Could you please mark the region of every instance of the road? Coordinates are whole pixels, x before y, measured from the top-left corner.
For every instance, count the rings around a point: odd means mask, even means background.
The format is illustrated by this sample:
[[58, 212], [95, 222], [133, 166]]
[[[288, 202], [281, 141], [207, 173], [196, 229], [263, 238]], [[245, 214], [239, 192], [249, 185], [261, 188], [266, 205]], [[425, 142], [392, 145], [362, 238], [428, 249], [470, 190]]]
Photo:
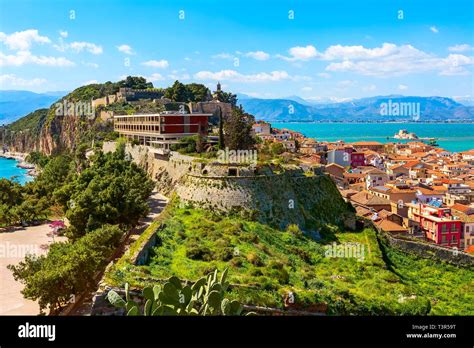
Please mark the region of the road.
[[[23, 298], [21, 291], [24, 285], [14, 280], [11, 270], [6, 269], [8, 264], [18, 264], [28, 252], [38, 255], [47, 253], [47, 249], [40, 247], [43, 245], [48, 245], [53, 242], [53, 238], [46, 235], [52, 231], [48, 224], [43, 225], [20, 228], [5, 232], [0, 232], [0, 315], [35, 315], [39, 314], [39, 306], [37, 302]], [[67, 237], [59, 237], [55, 236], [54, 241], [65, 241]]]

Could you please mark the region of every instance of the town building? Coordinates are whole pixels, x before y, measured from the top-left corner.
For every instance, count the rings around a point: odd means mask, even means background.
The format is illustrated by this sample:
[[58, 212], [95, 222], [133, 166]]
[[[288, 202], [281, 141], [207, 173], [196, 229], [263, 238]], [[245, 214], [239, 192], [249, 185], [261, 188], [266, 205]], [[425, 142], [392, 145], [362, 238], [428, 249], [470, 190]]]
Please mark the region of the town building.
[[167, 154], [170, 149], [170, 145], [179, 143], [180, 138], [199, 134], [205, 137], [208, 133], [208, 119], [213, 114], [195, 113], [184, 113], [172, 111], [162, 112], [164, 113], [150, 114], [114, 115], [114, 130], [127, 139], [137, 141], [141, 144], [153, 147], [157, 149], [159, 154]]

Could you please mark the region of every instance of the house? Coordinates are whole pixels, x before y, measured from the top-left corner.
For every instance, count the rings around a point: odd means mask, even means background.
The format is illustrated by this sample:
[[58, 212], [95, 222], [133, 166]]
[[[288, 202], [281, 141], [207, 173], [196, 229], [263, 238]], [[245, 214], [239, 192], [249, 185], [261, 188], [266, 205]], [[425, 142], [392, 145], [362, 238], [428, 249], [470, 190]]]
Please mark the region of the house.
[[374, 186], [369, 189], [369, 193], [370, 192], [375, 195], [386, 199], [393, 202], [396, 202], [401, 205], [411, 202], [416, 199], [416, 190], [412, 189], [407, 185], [401, 184], [396, 185], [394, 184], [387, 184], [383, 186]]
[[370, 187], [377, 186], [382, 186], [389, 181], [389, 177], [385, 172], [375, 168], [367, 172], [366, 181], [366, 188], [369, 189]]
[[299, 152], [303, 154], [307, 154], [311, 155], [312, 154], [316, 154], [327, 151], [327, 145], [325, 144], [319, 143], [315, 140], [311, 138], [304, 138], [300, 143]]
[[374, 151], [378, 152], [383, 151], [384, 147], [384, 144], [374, 141], [361, 141], [357, 142], [350, 144], [358, 151], [365, 149], [373, 150]]
[[424, 204], [428, 204], [434, 201], [438, 201], [442, 202], [444, 195], [442, 192], [424, 187], [416, 187], [416, 197], [417, 201]]
[[351, 165], [351, 152], [345, 149], [332, 149], [334, 150], [329, 150], [327, 153], [327, 163], [329, 164], [334, 163], [339, 165], [343, 167], [346, 167]]
[[390, 167], [387, 169], [387, 173], [391, 175], [396, 178], [397, 177], [398, 177], [408, 176], [410, 171], [408, 168], [401, 164], [397, 164], [399, 165], [394, 165]]
[[384, 198], [376, 196], [367, 191], [362, 191], [355, 194], [350, 197], [351, 203], [355, 206], [362, 206], [369, 209], [373, 209], [375, 211], [385, 210], [390, 211], [390, 201]]
[[259, 122], [254, 124], [252, 127], [253, 132], [258, 135], [270, 135], [271, 133], [271, 124], [263, 121], [259, 121]]
[[452, 214], [460, 220], [462, 224], [461, 243], [461, 248], [466, 249], [474, 245], [474, 213], [469, 214], [465, 213], [467, 211], [473, 211], [471, 210], [462, 210], [466, 211], [464, 212], [451, 207]]
[[424, 235], [426, 239], [442, 246], [455, 247], [459, 248], [461, 244], [461, 236], [462, 224], [460, 220], [451, 214], [451, 209], [434, 205], [429, 205], [420, 203], [414, 204], [409, 202], [409, 218], [418, 223], [417, 227]]
[[402, 217], [394, 213], [384, 210], [382, 210], [375, 214], [377, 215], [372, 217], [373, 222], [377, 227], [386, 232], [395, 233], [408, 233], [408, 228], [404, 226], [404, 221]]
[[342, 166], [335, 163], [332, 163], [325, 166], [325, 170], [333, 179], [338, 180], [342, 180], [345, 170]]
[[358, 167], [359, 166], [365, 166], [365, 156], [364, 152], [352, 152], [350, 155], [351, 167], [354, 168]]

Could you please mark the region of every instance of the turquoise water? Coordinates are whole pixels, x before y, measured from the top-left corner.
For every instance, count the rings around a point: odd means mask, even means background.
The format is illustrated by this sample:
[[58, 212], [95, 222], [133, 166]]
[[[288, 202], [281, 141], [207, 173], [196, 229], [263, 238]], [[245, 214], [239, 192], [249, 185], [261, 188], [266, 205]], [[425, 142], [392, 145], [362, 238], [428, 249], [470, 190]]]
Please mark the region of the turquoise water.
[[333, 141], [342, 140], [346, 142], [364, 141], [377, 141], [382, 143], [398, 141], [395, 138], [387, 139], [387, 137], [392, 137], [401, 129], [405, 129], [409, 132], [413, 132], [419, 137], [437, 138], [437, 141], [440, 147], [452, 152], [459, 152], [474, 149], [474, 124], [446, 124], [394, 123], [272, 123], [272, 126], [278, 128], [285, 128], [303, 133], [307, 137], [314, 138], [321, 141]]
[[27, 170], [15, 166], [19, 163], [17, 161], [12, 159], [8, 159], [0, 157], [0, 178], [4, 178], [11, 179], [11, 177], [16, 176], [15, 180], [20, 183], [23, 184], [34, 179], [31, 176], [27, 175]]

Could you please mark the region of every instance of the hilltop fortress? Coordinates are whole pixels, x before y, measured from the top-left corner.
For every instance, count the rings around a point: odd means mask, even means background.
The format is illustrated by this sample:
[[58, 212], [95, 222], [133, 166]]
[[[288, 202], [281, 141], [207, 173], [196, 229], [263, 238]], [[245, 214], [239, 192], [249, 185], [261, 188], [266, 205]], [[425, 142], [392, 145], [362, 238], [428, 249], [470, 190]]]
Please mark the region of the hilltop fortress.
[[[284, 228], [291, 224], [295, 224], [305, 231], [315, 231], [325, 224], [333, 224], [351, 228], [355, 228], [355, 215], [349, 205], [345, 203], [331, 179], [324, 173], [310, 169], [306, 172], [297, 166], [284, 168], [265, 165], [234, 163], [221, 163], [178, 154], [174, 151], [166, 158], [156, 154], [153, 148], [140, 145], [134, 145], [127, 143], [126, 152], [134, 162], [143, 167], [157, 183], [158, 190], [166, 195], [174, 192], [182, 204], [229, 214], [238, 214], [244, 217]], [[114, 151], [116, 144], [112, 142], [104, 143], [103, 152]]]

